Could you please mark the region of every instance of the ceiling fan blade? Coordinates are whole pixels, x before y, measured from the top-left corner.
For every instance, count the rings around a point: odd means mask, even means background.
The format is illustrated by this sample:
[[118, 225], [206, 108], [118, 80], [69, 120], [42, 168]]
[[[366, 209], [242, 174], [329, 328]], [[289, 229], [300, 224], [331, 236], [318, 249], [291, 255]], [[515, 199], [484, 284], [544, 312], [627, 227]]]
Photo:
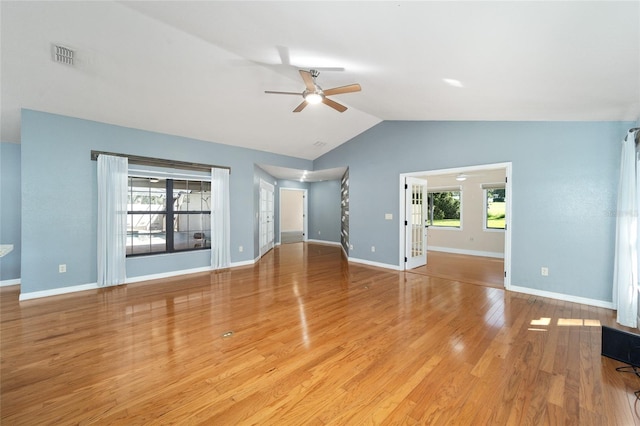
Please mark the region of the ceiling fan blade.
[[301, 104], [296, 107], [293, 111], [294, 113], [302, 111], [308, 104], [308, 102], [307, 101], [303, 101]]
[[265, 91], [265, 93], [270, 94], [279, 94], [294, 95], [301, 96], [301, 93], [297, 92], [292, 92], [274, 91]]
[[315, 91], [316, 89], [313, 78], [311, 75], [309, 71], [299, 70], [299, 72], [304, 82], [307, 89], [307, 90], [311, 91]]
[[343, 112], [347, 110], [347, 107], [332, 100], [325, 97], [322, 99], [322, 103], [323, 103], [336, 110], [342, 113]]
[[352, 84], [350, 85], [349, 85], [323, 90], [323, 93], [327, 96], [329, 96], [339, 94], [355, 92], [361, 91], [361, 86], [358, 84]]
[[290, 66], [290, 56], [289, 49], [285, 46], [276, 46], [281, 62], [282, 65], [285, 65]]

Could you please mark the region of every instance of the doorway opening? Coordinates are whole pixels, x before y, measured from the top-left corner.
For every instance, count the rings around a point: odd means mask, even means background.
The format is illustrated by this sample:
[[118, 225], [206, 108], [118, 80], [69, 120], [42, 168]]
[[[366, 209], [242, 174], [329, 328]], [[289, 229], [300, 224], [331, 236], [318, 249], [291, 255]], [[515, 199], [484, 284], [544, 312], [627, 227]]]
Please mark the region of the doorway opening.
[[307, 189], [293, 188], [280, 188], [279, 197], [280, 202], [279, 209], [280, 214], [279, 219], [280, 240], [281, 244], [307, 241]]
[[[509, 289], [511, 273], [511, 247], [512, 193], [511, 184], [512, 164], [510, 162], [400, 174], [400, 243], [399, 264], [404, 270], [417, 272], [435, 276], [443, 276], [443, 271], [452, 271], [451, 262], [465, 262], [473, 265], [483, 260], [491, 266], [491, 281], [488, 285], [496, 286], [496, 282], [502, 281], [501, 287]], [[411, 200], [421, 200], [422, 209], [426, 204], [426, 212], [423, 219], [424, 237], [424, 263], [409, 260], [416, 252], [412, 235], [417, 235], [418, 224], [412, 219], [418, 207]], [[426, 182], [426, 196], [415, 198], [415, 186], [407, 183], [417, 178]], [[428, 263], [428, 259], [433, 252], [434, 262], [446, 261], [449, 266]], [[465, 281], [480, 283], [473, 276]], [[445, 205], [438, 210], [438, 200]]]

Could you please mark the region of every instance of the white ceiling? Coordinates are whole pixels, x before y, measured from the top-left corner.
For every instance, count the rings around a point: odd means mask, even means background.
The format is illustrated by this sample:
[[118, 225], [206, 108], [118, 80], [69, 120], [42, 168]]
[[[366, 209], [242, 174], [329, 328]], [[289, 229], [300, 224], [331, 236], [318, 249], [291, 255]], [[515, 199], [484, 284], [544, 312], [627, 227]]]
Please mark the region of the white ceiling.
[[[1, 139], [6, 142], [20, 142], [20, 107], [29, 108], [126, 126], [272, 152], [312, 160], [384, 120], [636, 120], [640, 118], [640, 2], [481, 2], [390, 2], [386, 1], [328, 2], [147, 1], [141, 2], [1, 2]], [[322, 71], [317, 81], [325, 88], [360, 82], [363, 91], [333, 97], [350, 108], [341, 114], [324, 105], [310, 106], [298, 114], [291, 111], [302, 101], [295, 96], [267, 95], [264, 90], [303, 91], [298, 68], [337, 67], [344, 71]], [[51, 44], [61, 44], [76, 50], [77, 66], [71, 67], [51, 61]], [[463, 87], [448, 85], [443, 79], [457, 79]]]
[[[507, 171], [505, 166], [494, 169], [482, 167], [465, 167], [464, 170], [452, 172], [449, 171], [438, 174], [431, 173], [427, 175], [418, 177], [427, 180], [429, 189], [446, 188], [461, 186], [468, 184], [474, 185], [483, 184], [491, 184], [504, 183]], [[463, 181], [459, 181], [455, 179], [459, 176], [465, 177]]]
[[348, 167], [342, 167], [312, 171], [310, 170], [300, 170], [264, 164], [258, 166], [271, 175], [280, 179], [304, 182], [318, 182], [330, 180], [337, 180], [342, 178]]

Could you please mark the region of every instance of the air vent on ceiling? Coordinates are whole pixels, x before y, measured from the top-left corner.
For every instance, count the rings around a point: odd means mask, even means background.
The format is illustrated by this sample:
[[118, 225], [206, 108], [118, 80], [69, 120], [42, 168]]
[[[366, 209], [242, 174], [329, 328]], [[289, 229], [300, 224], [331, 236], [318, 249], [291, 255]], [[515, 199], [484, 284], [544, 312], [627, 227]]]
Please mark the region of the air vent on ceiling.
[[61, 63], [68, 65], [73, 65], [74, 55], [74, 51], [69, 48], [63, 46], [57, 45], [53, 45], [53, 61]]
[[323, 147], [327, 144], [326, 143], [321, 141], [318, 141], [313, 144], [313, 145], [317, 147]]

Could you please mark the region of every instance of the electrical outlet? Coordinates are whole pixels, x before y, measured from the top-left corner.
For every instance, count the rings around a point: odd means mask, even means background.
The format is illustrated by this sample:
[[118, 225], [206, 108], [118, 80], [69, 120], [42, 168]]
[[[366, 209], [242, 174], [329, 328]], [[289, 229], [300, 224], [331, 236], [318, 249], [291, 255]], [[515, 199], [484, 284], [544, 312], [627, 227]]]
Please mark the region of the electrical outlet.
[[59, 264], [59, 273], [66, 273], [66, 264]]
[[244, 248], [243, 250], [243, 246], [239, 246], [238, 250], [240, 251], [238, 252], [243, 252]]
[[541, 267], [541, 275], [543, 276], [547, 276], [549, 275], [549, 271], [547, 267]]
[[371, 246], [371, 252], [375, 252], [375, 246]]
[[352, 250], [354, 249], [353, 245], [349, 245], [349, 249]]
[[318, 235], [321, 235], [321, 231], [319, 229], [318, 231]]

